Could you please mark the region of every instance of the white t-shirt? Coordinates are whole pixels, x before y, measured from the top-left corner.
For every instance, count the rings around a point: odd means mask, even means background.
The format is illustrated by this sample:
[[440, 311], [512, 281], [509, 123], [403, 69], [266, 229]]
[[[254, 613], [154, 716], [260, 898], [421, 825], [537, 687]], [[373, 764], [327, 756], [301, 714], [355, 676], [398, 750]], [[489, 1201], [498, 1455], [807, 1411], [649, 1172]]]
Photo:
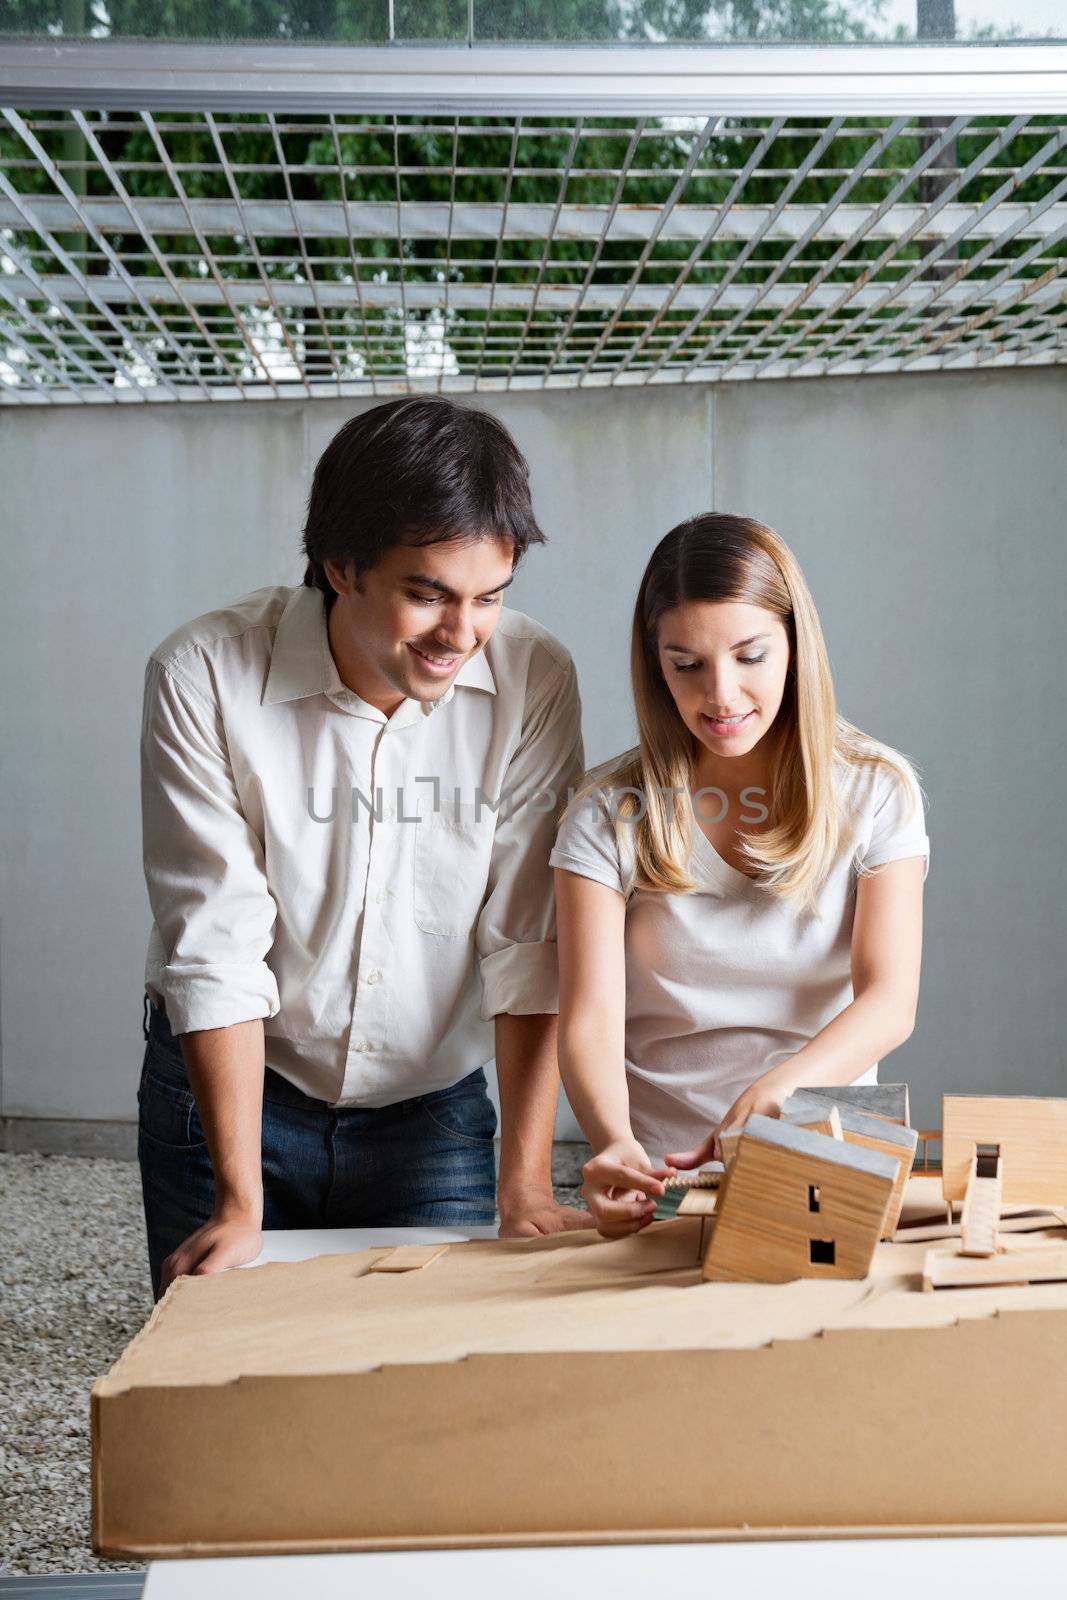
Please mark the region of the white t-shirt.
[[[570, 808], [559, 829], [551, 864], [609, 886], [625, 896], [626, 1063], [633, 1132], [652, 1159], [697, 1145], [754, 1079], [797, 1052], [852, 1001], [851, 944], [857, 884], [856, 858], [869, 868], [907, 857], [929, 856], [922, 797], [913, 769], [906, 765], [915, 808], [909, 819], [906, 784], [887, 766], [835, 764], [835, 782], [846, 808], [841, 849], [817, 899], [820, 919], [773, 895], [725, 861], [695, 825], [688, 872], [701, 887], [688, 895], [633, 889], [633, 858], [626, 823], [617, 829], [605, 800], [588, 799]], [[856, 1081], [877, 1082], [877, 1063]]]

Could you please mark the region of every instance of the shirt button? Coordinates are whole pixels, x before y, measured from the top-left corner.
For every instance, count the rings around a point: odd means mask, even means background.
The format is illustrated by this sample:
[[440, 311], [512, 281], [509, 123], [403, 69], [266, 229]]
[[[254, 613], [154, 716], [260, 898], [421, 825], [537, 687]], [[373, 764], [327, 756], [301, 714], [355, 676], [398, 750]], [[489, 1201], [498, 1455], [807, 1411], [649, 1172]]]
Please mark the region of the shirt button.
[[374, 969], [368, 973], [366, 982], [371, 985], [376, 984], [381, 980], [382, 974], [380, 970]]

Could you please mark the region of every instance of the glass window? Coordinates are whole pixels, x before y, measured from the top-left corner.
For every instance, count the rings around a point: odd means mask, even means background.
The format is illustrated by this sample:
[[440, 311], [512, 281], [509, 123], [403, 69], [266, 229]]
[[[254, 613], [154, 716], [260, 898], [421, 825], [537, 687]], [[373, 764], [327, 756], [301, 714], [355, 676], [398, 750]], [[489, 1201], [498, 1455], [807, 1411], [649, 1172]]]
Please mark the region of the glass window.
[[[982, 42], [1033, 42], [1067, 40], [1067, 4], [1062, 0], [473, 0], [473, 35], [475, 43], [715, 43], [827, 43], [943, 41]], [[399, 42], [467, 43], [469, 0], [381, 0], [142, 0], [0, 0], [0, 33], [94, 38], [385, 44], [391, 36]]]

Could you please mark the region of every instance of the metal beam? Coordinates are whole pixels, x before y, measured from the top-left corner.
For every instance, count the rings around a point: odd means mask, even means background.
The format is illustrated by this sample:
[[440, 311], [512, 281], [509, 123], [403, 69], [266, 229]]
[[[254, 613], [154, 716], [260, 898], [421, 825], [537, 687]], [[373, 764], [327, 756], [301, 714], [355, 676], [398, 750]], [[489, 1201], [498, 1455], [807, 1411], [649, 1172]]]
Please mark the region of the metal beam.
[[[315, 201], [213, 200], [189, 198], [187, 207], [170, 198], [130, 199], [136, 214], [118, 198], [86, 198], [76, 208], [61, 195], [27, 195], [37, 216], [58, 235], [78, 230], [84, 220], [103, 233], [150, 233], [175, 236], [212, 235], [372, 240], [397, 237], [397, 204]], [[820, 240], [846, 241], [859, 231], [869, 241], [897, 241], [905, 232], [920, 240], [946, 239], [963, 228], [971, 239], [996, 238], [1007, 229], [1023, 225], [1016, 238], [1041, 238], [1055, 233], [1067, 216], [1064, 205], [1034, 221], [1026, 219], [1030, 207], [1013, 201], [982, 215], [978, 205], [950, 204], [924, 221], [925, 206], [901, 203], [881, 211], [876, 205], [841, 203], [830, 213], [815, 205], [793, 204], [778, 210], [770, 206], [735, 203], [724, 208], [675, 205], [657, 235], [664, 242], [700, 242], [712, 229], [718, 241], [744, 243], [758, 237], [768, 241], [791, 243], [803, 238], [817, 221]], [[517, 204], [504, 205], [406, 201], [400, 206], [400, 226], [405, 240], [447, 240], [451, 215], [451, 239], [494, 242], [546, 240], [644, 244], [655, 230], [658, 208], [643, 206], [564, 205], [557, 216], [553, 205]], [[24, 227], [17, 207], [0, 197], [0, 227]]]
[[[540, 377], [495, 378], [402, 376], [398, 374], [387, 377], [379, 375], [373, 380], [358, 378], [312, 382], [309, 387], [313, 399], [358, 398], [415, 392], [490, 393], [507, 390], [538, 391], [557, 389], [603, 389], [613, 386], [610, 373], [557, 373], [546, 381]], [[223, 381], [212, 380], [208, 396], [191, 389], [186, 398], [190, 404], [206, 398], [212, 401], [267, 401], [275, 397], [264, 381], [258, 380], [240, 389]], [[1044, 367], [1055, 361], [1055, 350], [1038, 346], [991, 357], [988, 364], [1003, 367]], [[95, 388], [80, 395], [57, 389], [50, 397], [55, 404], [128, 403], [133, 397], [130, 390], [114, 389], [105, 394]], [[761, 371], [760, 378], [818, 378], [817, 369], [784, 362]], [[615, 387], [638, 387], [677, 386], [677, 377], [667, 374], [648, 379], [641, 372], [624, 373]], [[307, 398], [303, 382], [278, 380], [278, 399], [301, 400]], [[9, 404], [45, 404], [44, 396], [31, 392], [8, 401], [0, 396], [0, 409]], [[733, 370], [729, 381], [748, 381], [756, 379], [757, 363]], [[934, 356], [911, 370], [941, 371], [948, 363]], [[704, 383], [717, 381], [716, 368], [689, 378], [687, 382]], [[840, 376], [858, 375], [864, 364], [858, 361], [841, 366]], [[163, 392], [149, 392], [144, 398], [156, 403], [170, 403]], [[886, 362], [885, 372], [900, 371], [900, 363]], [[967, 364], [976, 366], [982, 357], [974, 355]]]
[[811, 46], [670, 46], [374, 47], [90, 41], [5, 41], [0, 66], [0, 104], [26, 108], [273, 111], [276, 115], [345, 113], [695, 115], [849, 114], [1063, 113], [1067, 108], [1067, 44], [946, 44]]
[[[532, 286], [500, 285], [451, 283], [446, 293], [445, 284], [405, 284], [403, 297], [399, 285], [363, 282], [362, 299], [364, 308], [398, 310], [404, 302], [414, 311], [454, 309], [460, 311], [527, 311], [534, 299]], [[625, 302], [637, 312], [658, 313], [668, 302], [679, 311], [717, 310], [741, 312], [758, 304], [767, 309], [788, 309], [796, 303], [797, 285], [782, 282], [764, 293], [756, 286], [731, 285], [718, 295], [709, 287], [688, 285], [674, 293], [671, 286], [637, 285]], [[205, 307], [270, 305], [256, 278], [226, 280], [226, 292], [207, 278], [177, 280], [180, 290], [160, 278], [145, 276], [133, 279], [139, 296], [163, 306]], [[969, 304], [974, 299], [996, 305], [1030, 284], [1012, 280], [987, 294], [980, 281], [970, 280], [939, 293], [937, 286], [917, 281], [892, 298], [892, 304], [917, 309], [927, 307], [935, 298], [949, 306]], [[625, 286], [541, 285], [536, 308], [547, 313], [569, 313], [575, 306], [598, 315], [615, 310], [626, 295]], [[49, 298], [55, 301], [77, 302], [85, 298], [82, 279], [56, 274], [40, 278], [41, 289], [15, 272], [0, 281], [26, 300]], [[323, 307], [358, 311], [359, 304], [354, 283], [318, 280], [316, 287]], [[279, 308], [315, 308], [315, 291], [306, 283], [276, 280], [274, 302]], [[133, 297], [125, 282], [117, 279], [93, 277], [94, 292], [110, 304], [130, 303]], [[833, 306], [841, 297], [838, 285], [823, 283], [804, 300], [808, 310]], [[850, 308], [867, 309], [883, 301], [886, 291], [875, 283], [858, 290], [849, 300]], [[1064, 293], [1063, 285], [1052, 283], [1032, 296], [1035, 307], [1057, 305]]]

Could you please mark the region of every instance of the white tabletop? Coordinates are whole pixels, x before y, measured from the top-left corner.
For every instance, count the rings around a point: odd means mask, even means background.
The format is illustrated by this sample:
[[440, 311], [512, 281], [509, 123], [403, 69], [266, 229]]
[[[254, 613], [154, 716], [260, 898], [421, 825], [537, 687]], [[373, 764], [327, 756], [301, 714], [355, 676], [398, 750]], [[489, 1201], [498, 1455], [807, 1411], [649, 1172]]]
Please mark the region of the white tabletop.
[[1048, 1538], [843, 1541], [548, 1548], [267, 1557], [154, 1563], [149, 1570], [144, 1600], [290, 1600], [303, 1594], [320, 1600], [541, 1600], [558, 1595], [570, 1600], [656, 1600], [686, 1585], [702, 1600], [899, 1600], [910, 1592], [948, 1597], [1063, 1596], [1067, 1584], [1067, 1540]]
[[492, 1239], [497, 1237], [499, 1229], [495, 1226], [471, 1226], [462, 1230], [401, 1228], [355, 1229], [318, 1229], [314, 1230], [270, 1231], [263, 1233], [264, 1246], [259, 1255], [249, 1266], [256, 1266], [271, 1262], [290, 1262], [306, 1260], [322, 1255], [358, 1252], [368, 1248], [385, 1245], [462, 1242], [471, 1239]]
[[[676, 1584], [700, 1584], [697, 1593], [749, 1600], [897, 1600], [909, 1587], [952, 1596], [966, 1592], [968, 1600], [1013, 1591], [1025, 1596], [1067, 1595], [1067, 1538], [1021, 1536], [1008, 1538], [940, 1538], [629, 1545], [232, 1558], [151, 1563], [144, 1592], [145, 1600], [287, 1600], [296, 1594], [314, 1595], [316, 1600], [404, 1600], [496, 1600], [544, 1600], [547, 1595], [568, 1592], [569, 1600], [651, 1600]], [[347, 1229], [268, 1232], [257, 1262], [293, 1261], [393, 1244], [448, 1242], [496, 1237], [495, 1227], [460, 1229]]]

